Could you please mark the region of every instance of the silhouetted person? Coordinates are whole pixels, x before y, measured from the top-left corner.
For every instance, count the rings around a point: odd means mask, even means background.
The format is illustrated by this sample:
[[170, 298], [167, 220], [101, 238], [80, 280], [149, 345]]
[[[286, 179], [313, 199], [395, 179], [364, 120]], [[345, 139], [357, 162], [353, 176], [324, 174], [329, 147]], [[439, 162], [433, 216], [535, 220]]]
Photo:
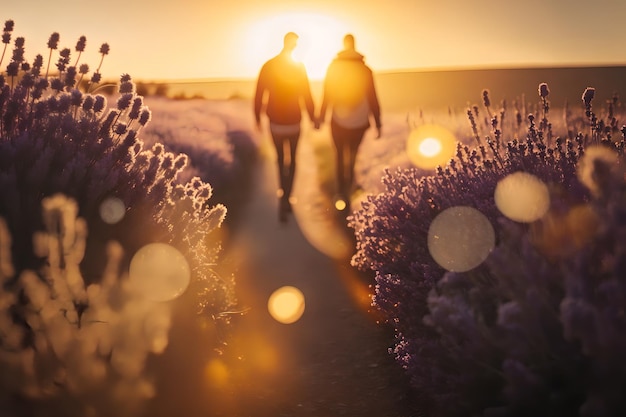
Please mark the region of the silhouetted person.
[[[269, 120], [269, 128], [276, 149], [278, 166], [279, 182], [279, 215], [281, 221], [286, 221], [286, 213], [291, 210], [290, 200], [296, 168], [296, 151], [301, 129], [302, 106], [304, 106], [312, 122], [314, 121], [314, 106], [307, 73], [303, 64], [293, 60], [292, 53], [297, 45], [298, 35], [290, 31], [284, 37], [284, 45], [282, 51], [263, 65], [260, 71], [257, 83], [254, 104], [254, 111], [257, 127], [261, 130], [261, 113], [264, 108]], [[288, 146], [288, 153], [283, 149]]]
[[374, 83], [372, 70], [365, 64], [363, 55], [355, 50], [355, 41], [353, 35], [349, 34], [343, 38], [344, 49], [340, 51], [328, 67], [324, 82], [323, 100], [320, 111], [314, 126], [318, 129], [324, 121], [326, 116], [327, 108], [332, 108], [331, 122], [331, 134], [336, 148], [338, 193], [348, 205], [354, 181], [354, 168], [358, 149], [366, 131], [371, 125], [370, 117], [372, 117], [377, 131], [376, 139], [381, 137], [380, 107]]

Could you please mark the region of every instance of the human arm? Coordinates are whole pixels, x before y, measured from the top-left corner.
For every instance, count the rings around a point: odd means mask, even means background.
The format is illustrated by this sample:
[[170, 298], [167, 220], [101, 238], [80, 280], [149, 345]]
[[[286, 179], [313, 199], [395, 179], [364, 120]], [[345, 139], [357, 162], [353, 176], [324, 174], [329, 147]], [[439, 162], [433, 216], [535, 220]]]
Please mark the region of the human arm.
[[311, 91], [310, 84], [306, 70], [302, 65], [302, 95], [305, 107], [310, 120], [312, 123], [316, 124], [317, 121], [315, 117], [315, 109]]
[[321, 107], [319, 112], [315, 120], [315, 129], [319, 129], [324, 122], [325, 120], [325, 116], [328, 104], [327, 98], [326, 94], [324, 94]]
[[320, 107], [319, 112], [316, 118], [316, 123], [315, 127], [318, 129], [324, 123], [329, 105], [329, 100], [331, 96], [330, 89], [329, 75], [332, 63], [325, 76], [323, 85], [322, 102]]
[[371, 114], [374, 119], [375, 125], [377, 132], [376, 138], [379, 139], [382, 134], [381, 113], [380, 106], [377, 94], [373, 76], [371, 69], [368, 74], [367, 98]]
[[254, 112], [255, 122], [257, 130], [261, 131], [261, 111], [263, 106], [265, 90], [266, 90], [266, 70], [264, 65], [259, 74], [256, 85], [253, 110]]

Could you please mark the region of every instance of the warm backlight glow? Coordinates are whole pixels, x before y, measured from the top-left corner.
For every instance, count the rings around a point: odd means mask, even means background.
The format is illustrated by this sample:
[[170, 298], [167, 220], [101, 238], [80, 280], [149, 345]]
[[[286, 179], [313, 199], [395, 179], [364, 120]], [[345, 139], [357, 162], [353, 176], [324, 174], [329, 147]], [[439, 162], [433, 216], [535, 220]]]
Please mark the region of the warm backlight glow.
[[205, 375], [208, 381], [211, 386], [223, 387], [227, 385], [229, 381], [230, 377], [230, 373], [228, 368], [226, 364], [221, 359], [214, 358], [207, 363], [205, 367]]
[[284, 35], [291, 31], [299, 34], [298, 45], [294, 52], [294, 58], [304, 63], [310, 79], [322, 79], [332, 59], [342, 47], [343, 36], [348, 32], [347, 26], [328, 16], [305, 12], [290, 12], [265, 18], [250, 26], [246, 36], [247, 52], [248, 56], [247, 63], [254, 72], [258, 72], [265, 61], [276, 55], [282, 48]]
[[449, 208], [440, 213], [432, 222], [428, 234], [428, 249], [434, 260], [444, 269], [454, 272], [464, 272], [479, 266], [487, 257], [495, 245], [495, 232], [489, 220], [479, 211], [471, 207], [459, 206]]
[[129, 278], [134, 288], [148, 299], [155, 301], [170, 301], [180, 296], [186, 289], [190, 282], [190, 267], [183, 255], [175, 247], [162, 243], [152, 243], [141, 248], [132, 258], [129, 269]]
[[548, 188], [546, 184], [534, 175], [520, 171], [509, 175], [499, 181], [495, 189], [494, 196], [496, 205], [501, 212], [507, 217], [515, 221], [529, 223], [537, 220], [543, 216], [548, 210], [550, 205], [550, 198]]
[[411, 132], [407, 140], [406, 151], [410, 160], [416, 167], [424, 169], [434, 169], [438, 166], [444, 166], [453, 156], [456, 149], [456, 138], [450, 131], [439, 125], [427, 124], [416, 127]]
[[286, 324], [290, 324], [298, 321], [304, 312], [305, 306], [304, 294], [298, 289], [292, 286], [284, 286], [275, 291], [270, 297], [268, 301], [268, 309], [272, 317], [278, 322]]

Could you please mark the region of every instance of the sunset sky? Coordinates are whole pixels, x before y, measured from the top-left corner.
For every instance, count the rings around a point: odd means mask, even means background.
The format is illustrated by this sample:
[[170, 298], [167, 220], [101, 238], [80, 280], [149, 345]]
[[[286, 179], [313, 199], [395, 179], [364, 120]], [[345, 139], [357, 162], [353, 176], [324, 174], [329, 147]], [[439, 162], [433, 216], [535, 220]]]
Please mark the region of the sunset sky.
[[51, 33], [60, 32], [60, 47], [74, 48], [80, 35], [87, 36], [87, 49], [84, 62], [96, 67], [99, 59], [97, 52], [103, 42], [109, 43], [111, 51], [102, 68], [103, 75], [115, 78], [125, 72], [137, 79], [158, 80], [209, 78], [226, 79], [255, 77], [262, 63], [281, 50], [283, 33], [292, 30], [300, 34], [299, 53], [312, 79], [321, 78], [330, 60], [340, 47], [342, 36], [348, 32], [355, 34], [358, 49], [366, 56], [366, 62], [376, 71], [444, 68], [626, 64], [626, 52], [623, 47], [626, 2], [622, 0], [529, 0], [514, 2], [498, 0], [463, 1], [459, 0], [266, 0], [262, 2], [255, 0], [180, 0], [176, 1], [154, 0], [60, 0], [56, 1], [23, 0], [3, 2], [0, 20], [14, 19], [15, 23], [14, 37], [26, 37], [26, 56], [29, 61], [37, 52], [47, 57], [46, 43]]

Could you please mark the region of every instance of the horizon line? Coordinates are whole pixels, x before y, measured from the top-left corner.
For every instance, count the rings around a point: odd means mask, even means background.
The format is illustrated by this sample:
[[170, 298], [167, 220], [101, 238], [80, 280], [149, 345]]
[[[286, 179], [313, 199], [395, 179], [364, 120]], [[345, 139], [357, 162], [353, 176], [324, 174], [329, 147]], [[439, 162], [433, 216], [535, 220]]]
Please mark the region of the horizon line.
[[[626, 68], [626, 62], [622, 63], [574, 64], [563, 63], [558, 65], [538, 64], [487, 66], [470, 65], [466, 66], [430, 67], [401, 68], [397, 69], [373, 70], [374, 74], [387, 75], [391, 74], [412, 73], [439, 72], [482, 71], [513, 70], [548, 69], [567, 69], [618, 68]], [[151, 79], [147, 78], [133, 77], [134, 81], [145, 83], [164, 84], [162, 83], [173, 84], [213, 83], [226, 82], [241, 82], [254, 81], [257, 76], [221, 76], [209, 76], [207, 77], [173, 78], [165, 79]], [[310, 78], [310, 82], [320, 82], [324, 78]]]

